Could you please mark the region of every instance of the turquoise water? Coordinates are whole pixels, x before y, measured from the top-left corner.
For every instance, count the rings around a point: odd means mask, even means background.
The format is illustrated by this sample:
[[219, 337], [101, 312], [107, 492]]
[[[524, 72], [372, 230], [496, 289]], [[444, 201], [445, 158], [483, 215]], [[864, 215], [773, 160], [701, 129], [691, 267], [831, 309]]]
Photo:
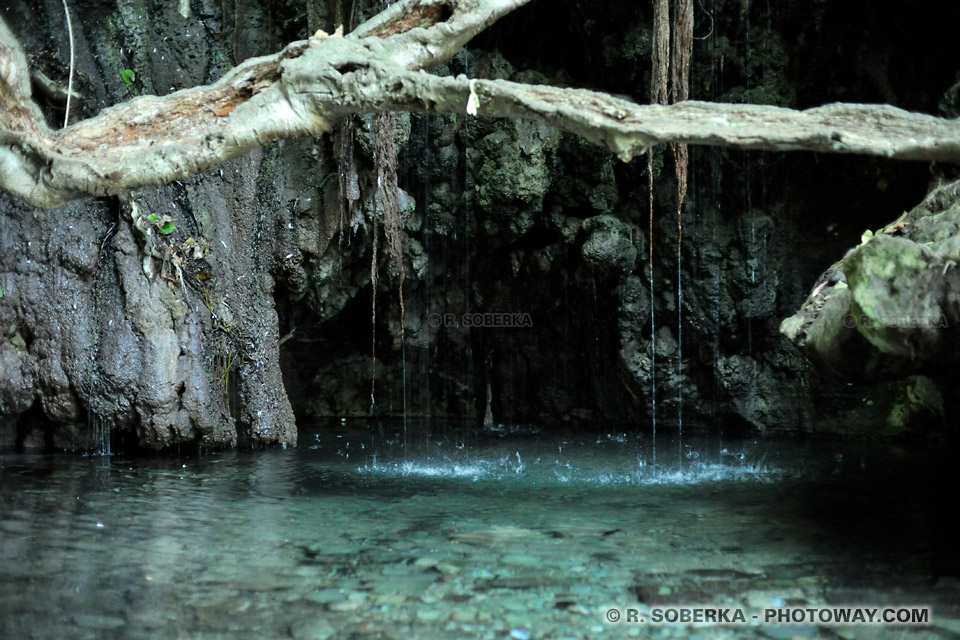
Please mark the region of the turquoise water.
[[[553, 436], [521, 430], [487, 434], [431, 427], [393, 431], [360, 425], [334, 425], [335, 429], [301, 431], [298, 449], [218, 453], [176, 458], [19, 454], [0, 454], [0, 638], [744, 638], [864, 638], [947, 637], [960, 632], [960, 601], [952, 477], [947, 454], [845, 443], [688, 439], [681, 445], [659, 436], [656, 468], [646, 439], [614, 432]], [[655, 610], [681, 605], [742, 610], [748, 615], [773, 607], [839, 605], [923, 605], [931, 608], [931, 624], [925, 627], [744, 624], [624, 623], [629, 610], [648, 620]], [[606, 622], [610, 608], [625, 616], [618, 624]]]

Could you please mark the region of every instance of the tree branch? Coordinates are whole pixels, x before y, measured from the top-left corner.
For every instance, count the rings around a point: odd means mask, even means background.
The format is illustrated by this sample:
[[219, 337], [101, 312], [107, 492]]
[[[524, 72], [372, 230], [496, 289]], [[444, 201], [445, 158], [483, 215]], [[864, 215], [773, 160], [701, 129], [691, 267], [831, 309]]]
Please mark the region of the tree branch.
[[[474, 88], [480, 99], [479, 115], [494, 117], [515, 117], [537, 119], [579, 135], [614, 152], [627, 161], [653, 144], [671, 142], [779, 151], [796, 150], [871, 155], [908, 160], [933, 160], [960, 163], [960, 121], [909, 112], [891, 106], [837, 103], [801, 111], [765, 105], [734, 104], [687, 101], [670, 105], [640, 105], [604, 94], [585, 90], [523, 85], [504, 81], [474, 81]], [[467, 80], [452, 81], [442, 78], [436, 81], [462, 102], [467, 98], [469, 89]], [[444, 105], [443, 112], [455, 105]]]
[[24, 56], [7, 28], [0, 21], [0, 187], [39, 207], [53, 207], [86, 195], [103, 196], [128, 192], [145, 185], [163, 183], [206, 169], [276, 139], [324, 133], [345, 114], [388, 110], [464, 114], [472, 93], [479, 97], [479, 116], [539, 119], [610, 149], [626, 161], [655, 143], [674, 142], [772, 150], [801, 150], [875, 155], [904, 159], [960, 162], [960, 123], [886, 106], [838, 104], [802, 111], [767, 106], [688, 102], [671, 105], [640, 105], [592, 91], [434, 76], [421, 71], [450, 57], [467, 41], [502, 16], [530, 0], [402, 0], [359, 27], [347, 37], [320, 37], [292, 43], [277, 54], [245, 61], [212, 85], [184, 90], [162, 97], [144, 96], [104, 110], [99, 115], [53, 133], [45, 124], [32, 101]]

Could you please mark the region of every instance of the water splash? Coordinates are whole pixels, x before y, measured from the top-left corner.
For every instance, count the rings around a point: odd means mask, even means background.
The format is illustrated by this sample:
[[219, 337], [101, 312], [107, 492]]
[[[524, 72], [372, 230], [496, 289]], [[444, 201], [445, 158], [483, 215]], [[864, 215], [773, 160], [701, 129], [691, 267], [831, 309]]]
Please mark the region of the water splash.
[[692, 485], [726, 482], [775, 482], [783, 476], [780, 470], [769, 465], [762, 459], [734, 456], [711, 459], [694, 450], [685, 464], [660, 464], [656, 469], [643, 458], [631, 465], [597, 464], [571, 459], [537, 457], [525, 462], [517, 451], [513, 456], [491, 458], [479, 456], [471, 458], [437, 457], [418, 460], [400, 460], [388, 461], [374, 455], [367, 464], [353, 468], [358, 474], [385, 477], [445, 479], [469, 479], [474, 481], [519, 482], [532, 486], [571, 485], [577, 486]]
[[524, 443], [520, 448], [498, 441], [467, 448], [448, 447], [435, 439], [414, 458], [406, 458], [394, 449], [382, 445], [369, 447], [367, 461], [359, 466], [347, 455], [350, 448], [341, 446], [337, 458], [347, 467], [346, 472], [386, 478], [469, 479], [476, 482], [517, 483], [534, 486], [604, 486], [691, 485], [724, 482], [774, 482], [782, 477], [781, 471], [767, 463], [766, 454], [756, 443], [718, 447], [715, 440], [693, 440], [676, 449], [677, 454], [661, 455], [656, 468], [652, 463], [652, 443], [649, 437], [640, 438], [626, 434], [610, 433], [592, 440], [577, 440], [566, 438], [540, 438]]

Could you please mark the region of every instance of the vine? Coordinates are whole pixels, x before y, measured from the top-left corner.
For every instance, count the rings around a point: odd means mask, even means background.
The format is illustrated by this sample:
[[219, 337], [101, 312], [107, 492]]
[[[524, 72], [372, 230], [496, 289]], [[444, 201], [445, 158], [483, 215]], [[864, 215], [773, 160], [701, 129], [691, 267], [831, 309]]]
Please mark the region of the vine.
[[[670, 0], [654, 0], [652, 63], [650, 94], [650, 103], [663, 105], [689, 100], [689, 81], [693, 36], [693, 0], [672, 0], [672, 13]], [[669, 143], [673, 158], [676, 183], [676, 236], [677, 292], [678, 370], [682, 364], [682, 290], [681, 283], [682, 271], [683, 207], [688, 188], [689, 150], [687, 144]], [[654, 194], [653, 151], [652, 146], [647, 155], [647, 163], [649, 200], [648, 259], [651, 306], [651, 392], [653, 434], [656, 438], [656, 383], [655, 366], [656, 354], [654, 276]], [[682, 382], [678, 386], [678, 424], [682, 426]]]

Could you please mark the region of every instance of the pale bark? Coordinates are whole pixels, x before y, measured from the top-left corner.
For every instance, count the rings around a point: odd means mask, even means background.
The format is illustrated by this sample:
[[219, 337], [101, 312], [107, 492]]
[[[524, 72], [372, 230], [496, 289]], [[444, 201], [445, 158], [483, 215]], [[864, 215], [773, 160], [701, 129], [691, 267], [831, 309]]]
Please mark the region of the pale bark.
[[201, 171], [276, 139], [324, 133], [345, 114], [388, 110], [465, 114], [473, 93], [479, 98], [478, 116], [538, 119], [605, 146], [626, 161], [656, 143], [673, 142], [771, 150], [802, 150], [873, 155], [903, 159], [960, 162], [960, 122], [909, 112], [883, 105], [834, 104], [804, 111], [765, 106], [687, 101], [671, 105], [640, 105], [592, 91], [435, 76], [421, 71], [452, 56], [467, 41], [499, 18], [530, 0], [402, 0], [345, 37], [320, 37], [292, 43], [276, 54], [245, 61], [212, 85], [192, 88], [161, 97], [145, 96], [103, 110], [100, 114], [59, 131], [49, 129], [31, 98], [26, 60], [9, 30], [0, 21], [0, 187], [36, 206], [49, 208], [86, 195], [102, 196], [126, 193], [144, 185], [164, 183]]

